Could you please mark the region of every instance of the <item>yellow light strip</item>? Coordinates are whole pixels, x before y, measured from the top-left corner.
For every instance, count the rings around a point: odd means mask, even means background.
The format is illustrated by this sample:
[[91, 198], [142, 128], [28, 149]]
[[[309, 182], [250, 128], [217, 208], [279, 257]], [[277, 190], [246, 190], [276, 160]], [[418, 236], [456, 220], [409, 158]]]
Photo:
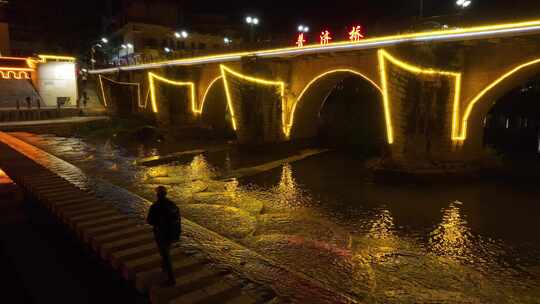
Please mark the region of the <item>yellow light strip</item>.
[[44, 64], [48, 60], [55, 60], [62, 61], [75, 62], [76, 58], [75, 57], [67, 56], [48, 55], [38, 55], [38, 56]]
[[16, 80], [25, 79], [31, 79], [27, 71], [20, 71], [4, 70], [0, 70], [0, 74], [3, 79], [18, 79]]
[[286, 119], [285, 114], [285, 86], [284, 82], [280, 81], [271, 81], [259, 78], [244, 75], [233, 70], [229, 68], [224, 65], [220, 65], [220, 67], [224, 83], [225, 90], [228, 104], [231, 115], [234, 130], [237, 130], [237, 124], [234, 109], [232, 105], [232, 100], [230, 92], [227, 78], [226, 74], [229, 73], [241, 79], [259, 84], [270, 86], [279, 86], [280, 90], [281, 99], [282, 105], [282, 129], [286, 137], [285, 126]]
[[250, 52], [229, 53], [175, 60], [171, 60], [145, 64], [91, 71], [93, 73], [107, 73], [122, 70], [132, 70], [154, 68], [165, 66], [186, 65], [192, 65], [206, 63], [220, 63], [228, 61], [237, 61], [246, 56], [274, 57], [298, 55], [310, 53], [343, 51], [351, 49], [364, 49], [386, 47], [402, 43], [413, 42], [443, 41], [488, 38], [524, 34], [529, 34], [535, 32], [540, 32], [540, 20], [533, 21], [509, 23], [458, 29], [452, 29], [406, 34], [395, 35], [364, 39], [358, 42], [342, 41], [323, 46], [316, 44], [309, 45], [302, 47], [291, 47], [262, 50]]
[[203, 96], [200, 107], [193, 112], [197, 114], [202, 114], [204, 107], [205, 101], [206, 103], [207, 94], [208, 94], [210, 90], [217, 81], [223, 78], [223, 76], [218, 76], [210, 82], [210, 83], [206, 89]]
[[195, 101], [196, 103], [195, 85], [193, 82], [189, 82], [173, 81], [163, 77], [149, 71], [148, 76], [150, 89], [150, 93], [152, 105], [152, 109], [154, 113], [158, 113], [158, 109], [156, 100], [156, 96], [155, 83], [154, 79], [173, 85], [178, 86], [187, 86], [190, 88], [191, 102], [191, 108], [194, 113], [196, 113], [196, 106]]
[[0, 56], [0, 60], [6, 59], [7, 60], [16, 60], [25, 61], [29, 58], [23, 57], [14, 57], [4, 56]]
[[103, 102], [105, 107], [109, 107], [108, 106], [104, 89], [104, 86], [102, 80], [103, 75], [98, 75], [98, 79], [100, 86], [100, 88], [102, 95]]
[[390, 145], [394, 143], [393, 131], [393, 127], [391, 121], [391, 112], [389, 106], [390, 102], [389, 101], [386, 70], [386, 65], [383, 51], [382, 50], [378, 52], [379, 61], [379, 65], [381, 78], [381, 82], [383, 93], [383, 99], [385, 118], [387, 130], [387, 140]]
[[288, 124], [284, 127], [284, 131], [287, 137], [289, 138], [292, 127], [294, 123], [294, 118], [296, 111], [297, 106], [303, 97], [304, 95], [313, 84], [320, 79], [330, 74], [342, 72], [351, 73], [359, 76], [366, 80], [370, 83], [382, 94], [382, 90], [379, 85], [369, 78], [363, 74], [354, 70], [350, 69], [335, 69], [320, 74], [311, 80], [304, 88], [301, 92], [298, 97], [295, 101], [290, 112], [290, 116]]
[[401, 68], [416, 74], [440, 75], [449, 76], [454, 78], [454, 91], [452, 121], [452, 132], [451, 136], [452, 140], [456, 140], [458, 133], [459, 114], [460, 108], [459, 108], [461, 89], [461, 73], [449, 71], [438, 70], [421, 68], [402, 61], [394, 57], [384, 50], [379, 50], [379, 63], [380, 69], [384, 103], [385, 103], [385, 114], [389, 128], [388, 137], [389, 143], [393, 143], [393, 132], [391, 123], [389, 123], [391, 118], [390, 105], [390, 99], [388, 90], [386, 66], [385, 60], [388, 60]]
[[474, 107], [483, 96], [506, 79], [517, 72], [523, 69], [536, 64], [540, 64], [540, 59], [536, 59], [520, 65], [515, 67], [506, 73], [501, 76], [486, 87], [477, 95], [471, 100], [467, 106], [465, 113], [463, 117], [461, 128], [461, 132], [460, 136], [455, 139], [457, 140], [464, 141], [467, 137], [467, 132], [468, 120]]
[[[100, 82], [104, 79], [110, 82], [121, 85], [135, 86], [137, 87], [138, 107], [141, 108], [146, 108], [146, 102], [145, 105], [141, 104], [141, 90], [140, 85], [139, 83], [123, 82], [117, 81], [113, 79], [100, 75], [99, 74], [100, 80]], [[104, 93], [103, 96], [105, 97]]]
[[0, 67], [0, 71], [21, 71], [32, 72], [35, 70], [32, 68], [24, 68], [8, 67]]

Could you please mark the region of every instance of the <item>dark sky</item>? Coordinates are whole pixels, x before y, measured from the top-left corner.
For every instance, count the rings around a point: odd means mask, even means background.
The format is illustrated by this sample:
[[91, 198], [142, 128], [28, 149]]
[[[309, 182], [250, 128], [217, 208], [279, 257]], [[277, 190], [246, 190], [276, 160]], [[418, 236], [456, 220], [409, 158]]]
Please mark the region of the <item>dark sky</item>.
[[[281, 33], [294, 35], [296, 25], [300, 23], [308, 24], [314, 32], [327, 27], [334, 32], [339, 32], [354, 24], [364, 25], [365, 32], [369, 34], [371, 30], [412, 18], [418, 14], [419, 0], [358, 0], [354, 1], [342, 0], [263, 0], [188, 0], [179, 2], [184, 6], [186, 12], [211, 13], [226, 15], [240, 23], [246, 14], [253, 14], [259, 16], [262, 22], [259, 29], [264, 32], [277, 34]], [[121, 1], [115, 0], [10, 0], [10, 6], [27, 8], [28, 12], [23, 14], [20, 10], [15, 18], [42, 25], [44, 30], [61, 32], [68, 37], [89, 39], [93, 36], [101, 36], [101, 18], [106, 14], [107, 1]], [[467, 21], [479, 23], [489, 23], [493, 20], [518, 20], [540, 18], [540, 0], [472, 0], [473, 3], [466, 13]], [[425, 16], [455, 14], [457, 10], [454, 0], [425, 0]]]

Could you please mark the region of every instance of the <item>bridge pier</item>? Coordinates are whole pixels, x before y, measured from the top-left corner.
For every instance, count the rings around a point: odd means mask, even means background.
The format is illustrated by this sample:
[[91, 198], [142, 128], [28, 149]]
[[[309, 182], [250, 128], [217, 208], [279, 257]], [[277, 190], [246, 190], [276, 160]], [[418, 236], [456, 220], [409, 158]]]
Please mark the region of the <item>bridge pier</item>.
[[[258, 145], [276, 143], [285, 141], [285, 136], [282, 123], [283, 109], [282, 103], [284, 99], [285, 87], [274, 81], [266, 81], [266, 79], [277, 79], [268, 65], [255, 61], [248, 60], [242, 61], [241, 71], [230, 70], [226, 69], [224, 71], [228, 102], [233, 114], [234, 124], [236, 128], [237, 137], [239, 144]], [[244, 75], [250, 75], [248, 78]]]

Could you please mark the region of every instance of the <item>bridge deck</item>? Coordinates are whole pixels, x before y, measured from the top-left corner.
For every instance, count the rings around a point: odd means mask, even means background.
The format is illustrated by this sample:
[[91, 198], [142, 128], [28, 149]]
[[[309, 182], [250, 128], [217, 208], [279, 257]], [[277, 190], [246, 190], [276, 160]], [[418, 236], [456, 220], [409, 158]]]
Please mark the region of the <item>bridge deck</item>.
[[72, 183], [29, 158], [12, 144], [16, 139], [0, 131], [0, 167], [22, 188], [46, 208], [85, 244], [128, 281], [134, 284], [138, 291], [143, 293], [150, 292], [152, 303], [210, 303], [218, 299], [220, 303], [263, 303], [265, 299], [249, 291], [243, 290], [241, 284], [225, 272], [212, 268], [209, 262], [200, 257], [192, 255], [181, 248], [174, 248], [171, 254], [177, 281], [175, 287], [158, 287], [165, 279], [160, 269], [160, 260], [149, 225], [141, 225], [131, 218], [94, 196], [92, 192], [82, 190]]

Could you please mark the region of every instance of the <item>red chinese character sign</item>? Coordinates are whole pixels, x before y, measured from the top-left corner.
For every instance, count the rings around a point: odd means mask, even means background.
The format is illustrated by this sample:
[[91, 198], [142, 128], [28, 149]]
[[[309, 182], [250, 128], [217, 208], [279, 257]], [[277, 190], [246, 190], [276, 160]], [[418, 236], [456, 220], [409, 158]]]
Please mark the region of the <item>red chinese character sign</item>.
[[351, 31], [349, 33], [349, 40], [353, 42], [357, 42], [364, 38], [364, 36], [362, 33], [362, 27], [360, 26], [353, 26]]
[[332, 38], [329, 31], [328, 30], [324, 30], [326, 31], [321, 32], [320, 39], [320, 43], [321, 45], [325, 45], [329, 44], [332, 39]]
[[296, 44], [299, 47], [303, 47], [305, 42], [306, 42], [306, 41], [304, 37], [304, 33], [300, 33], [298, 36]]

